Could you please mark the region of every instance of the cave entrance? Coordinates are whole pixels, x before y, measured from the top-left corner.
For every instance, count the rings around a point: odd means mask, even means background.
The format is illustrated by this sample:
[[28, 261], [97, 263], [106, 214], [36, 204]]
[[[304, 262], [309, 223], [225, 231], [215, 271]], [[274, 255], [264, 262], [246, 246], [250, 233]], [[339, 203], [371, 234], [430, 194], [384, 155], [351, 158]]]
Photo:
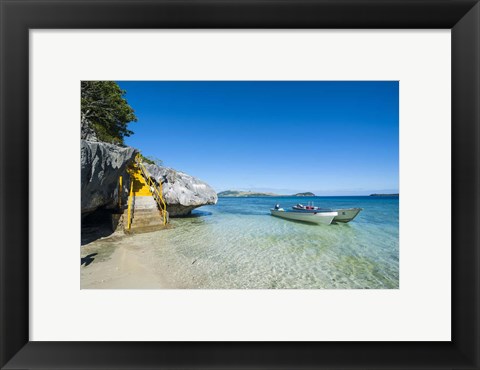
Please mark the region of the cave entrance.
[[101, 208], [81, 218], [81, 246], [88, 244], [98, 239], [109, 236], [114, 233], [118, 225], [121, 214], [119, 214], [117, 210], [111, 209]]

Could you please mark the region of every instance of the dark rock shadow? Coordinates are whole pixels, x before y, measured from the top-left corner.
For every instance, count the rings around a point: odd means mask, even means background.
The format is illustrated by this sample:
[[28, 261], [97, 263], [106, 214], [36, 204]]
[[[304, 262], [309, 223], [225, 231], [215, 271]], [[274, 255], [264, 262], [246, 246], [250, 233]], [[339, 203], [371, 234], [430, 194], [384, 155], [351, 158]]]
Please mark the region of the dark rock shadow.
[[196, 211], [194, 212], [193, 212], [189, 215], [183, 217], [188, 218], [195, 218], [200, 217], [211, 216], [212, 214], [212, 212], [204, 211]]
[[84, 263], [85, 267], [86, 267], [91, 264], [94, 260], [96, 258], [92, 258], [98, 254], [99, 253], [93, 253], [81, 258], [81, 265], [83, 265]]
[[100, 209], [82, 218], [81, 225], [81, 246], [88, 244], [98, 239], [111, 235], [114, 231], [120, 215], [116, 214], [113, 210]]

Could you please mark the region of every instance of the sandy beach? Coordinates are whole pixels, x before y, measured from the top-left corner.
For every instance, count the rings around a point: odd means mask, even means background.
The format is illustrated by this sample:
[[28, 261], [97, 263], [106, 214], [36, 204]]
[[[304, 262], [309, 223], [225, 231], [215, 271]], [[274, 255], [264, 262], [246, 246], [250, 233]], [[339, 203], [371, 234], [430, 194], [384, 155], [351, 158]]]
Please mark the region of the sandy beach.
[[125, 235], [121, 230], [108, 237], [102, 238], [81, 247], [81, 289], [152, 289], [169, 288], [171, 287], [163, 276], [153, 266], [151, 255], [151, 248], [138, 240], [135, 235]]

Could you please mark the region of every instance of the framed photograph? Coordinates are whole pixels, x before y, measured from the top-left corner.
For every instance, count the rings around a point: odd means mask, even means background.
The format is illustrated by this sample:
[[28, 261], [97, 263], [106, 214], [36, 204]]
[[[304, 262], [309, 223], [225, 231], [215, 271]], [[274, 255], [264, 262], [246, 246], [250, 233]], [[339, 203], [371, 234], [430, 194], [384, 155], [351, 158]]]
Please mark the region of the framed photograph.
[[[201, 81], [82, 81], [81, 196], [82, 209], [81, 248], [82, 265], [80, 284], [84, 289], [399, 289], [399, 205], [398, 182], [399, 134], [399, 81]], [[122, 124], [111, 125], [104, 104], [111, 104]], [[293, 132], [306, 133], [314, 139], [291, 139]], [[120, 100], [109, 99], [108, 91]]]
[[1, 280], [1, 368], [281, 368], [479, 368], [478, 163], [480, 7], [477, 1], [382, 2], [282, 1], [250, 2], [90, 1], [40, 2], [2, 1], [1, 99]]

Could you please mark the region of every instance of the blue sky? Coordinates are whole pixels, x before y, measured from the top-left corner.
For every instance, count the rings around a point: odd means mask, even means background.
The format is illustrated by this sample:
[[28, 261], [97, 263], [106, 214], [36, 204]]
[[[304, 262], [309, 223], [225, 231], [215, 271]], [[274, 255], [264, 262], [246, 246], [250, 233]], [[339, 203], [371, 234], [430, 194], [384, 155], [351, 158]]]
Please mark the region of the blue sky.
[[310, 81], [306, 82], [296, 81], [220, 81], [165, 82], [159, 81], [117, 81], [121, 88], [127, 91], [126, 98], [135, 111], [139, 121], [128, 126], [136, 133], [125, 140], [126, 144], [140, 149], [144, 155], [162, 159], [165, 165], [195, 176], [208, 183], [217, 191], [230, 189], [239, 190], [269, 191], [284, 194], [303, 191], [311, 191], [318, 195], [360, 195], [375, 192], [397, 192], [399, 164], [399, 85], [397, 81]]

